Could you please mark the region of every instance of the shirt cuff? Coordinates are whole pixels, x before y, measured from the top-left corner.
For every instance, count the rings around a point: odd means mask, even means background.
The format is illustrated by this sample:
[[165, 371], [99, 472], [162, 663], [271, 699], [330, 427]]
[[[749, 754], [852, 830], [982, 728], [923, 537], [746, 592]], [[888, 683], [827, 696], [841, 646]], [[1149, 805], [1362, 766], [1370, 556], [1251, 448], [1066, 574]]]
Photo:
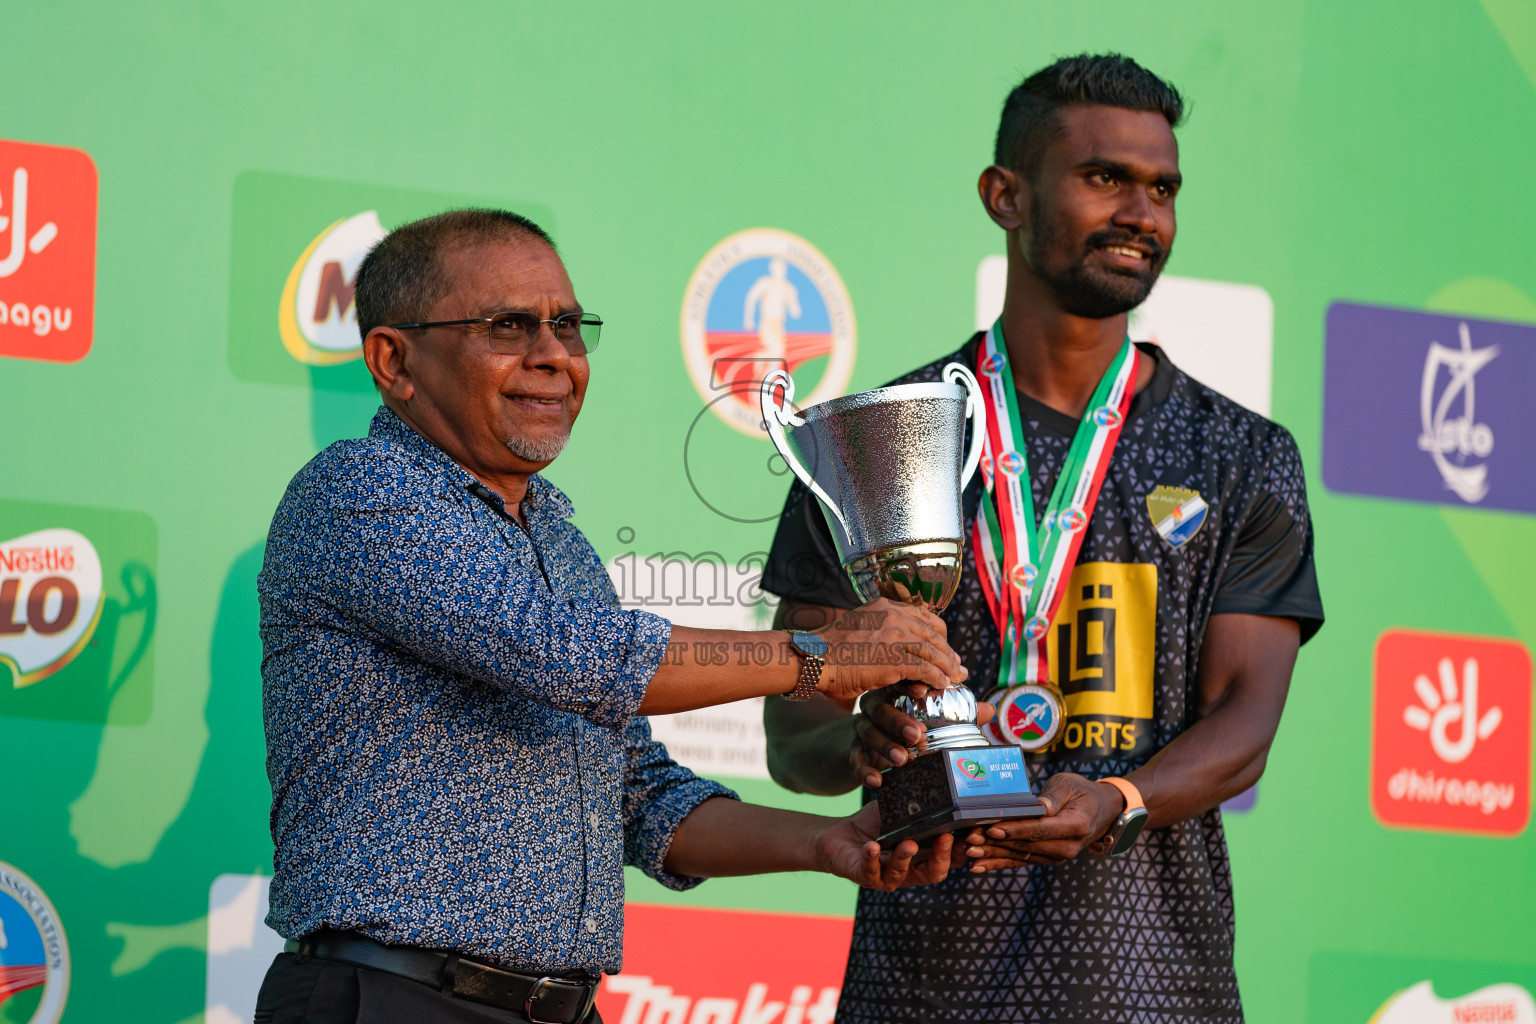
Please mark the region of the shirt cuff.
[[670, 873], [663, 869], [675, 832], [687, 816], [708, 798], [721, 797], [738, 800], [740, 796], [726, 787], [709, 779], [695, 778], [672, 789], [662, 797], [653, 801], [647, 808], [644, 826], [631, 842], [630, 863], [667, 888], [679, 891], [690, 889], [703, 882], [704, 878]]
[[596, 724], [615, 730], [623, 730], [637, 713], [651, 681], [666, 654], [672, 628], [670, 621], [652, 613], [636, 610], [620, 613], [633, 624], [632, 633], [618, 646], [628, 649], [628, 653], [616, 667], [611, 683], [585, 713], [586, 718]]

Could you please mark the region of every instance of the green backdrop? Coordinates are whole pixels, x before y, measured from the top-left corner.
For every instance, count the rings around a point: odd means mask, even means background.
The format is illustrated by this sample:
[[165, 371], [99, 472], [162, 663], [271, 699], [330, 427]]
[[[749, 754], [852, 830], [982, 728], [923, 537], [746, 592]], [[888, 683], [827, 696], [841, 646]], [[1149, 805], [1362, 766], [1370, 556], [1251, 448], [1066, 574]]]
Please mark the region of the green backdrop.
[[[8, 42], [0, 70], [0, 138], [78, 147], [95, 159], [100, 181], [93, 348], [74, 365], [1, 358], [0, 536], [16, 537], [44, 502], [123, 538], [103, 560], [119, 651], [101, 674], [117, 713], [54, 714], [0, 698], [0, 763], [10, 795], [0, 826], [0, 856], [46, 891], [67, 930], [72, 975], [65, 1021], [202, 1020], [209, 884], [217, 874], [270, 872], [254, 583], [269, 517], [290, 476], [322, 445], [363, 432], [375, 404], [358, 365], [312, 372], [241, 348], [276, 298], [261, 299], [292, 178], [351, 190], [403, 218], [451, 201], [497, 201], [550, 222], [584, 304], [608, 318], [577, 438], [552, 471], [600, 553], [716, 550], [733, 559], [767, 546], [772, 526], [712, 515], [689, 486], [683, 441], [702, 404], [683, 367], [677, 322], [685, 284], [705, 251], [732, 232], [767, 225], [808, 238], [838, 267], [858, 314], [859, 342], [851, 389], [873, 386], [954, 346], [971, 330], [977, 261], [1002, 247], [973, 193], [1007, 88], [1058, 54], [1123, 50], [1182, 87], [1194, 108], [1179, 136], [1185, 180], [1172, 274], [1262, 285], [1274, 300], [1273, 416], [1293, 431], [1307, 460], [1328, 626], [1304, 651], [1256, 809], [1228, 819], [1237, 895], [1239, 972], [1251, 1021], [1365, 1020], [1384, 997], [1447, 964], [1442, 996], [1503, 980], [1531, 986], [1536, 964], [1536, 847], [1529, 832], [1503, 839], [1386, 828], [1369, 801], [1373, 644], [1389, 626], [1536, 641], [1536, 524], [1527, 516], [1330, 494], [1320, 479], [1324, 311], [1337, 300], [1536, 322], [1536, 212], [1527, 181], [1536, 156], [1536, 11], [1527, 0], [1230, 4], [733, 4], [164, 2], [145, 5], [20, 0], [7, 6]], [[632, 898], [808, 912], [851, 912], [853, 888], [827, 879], [725, 880], [678, 897], [634, 876]], [[777, 508], [783, 481], [764, 472], [765, 443], [719, 428], [687, 456], [753, 518]], [[749, 799], [820, 810], [850, 808], [742, 780]], [[0, 1016], [29, 1019], [20, 996]]]

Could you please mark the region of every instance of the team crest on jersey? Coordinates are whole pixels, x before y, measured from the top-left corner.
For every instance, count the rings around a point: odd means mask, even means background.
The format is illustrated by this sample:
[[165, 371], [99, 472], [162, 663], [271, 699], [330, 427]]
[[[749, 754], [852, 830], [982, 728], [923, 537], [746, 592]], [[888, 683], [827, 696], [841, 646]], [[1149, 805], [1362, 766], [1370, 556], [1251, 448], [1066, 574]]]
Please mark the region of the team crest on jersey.
[[768, 372], [781, 368], [796, 376], [797, 392], [806, 396], [800, 404], [813, 405], [842, 394], [851, 377], [856, 353], [856, 324], [849, 294], [832, 263], [807, 240], [778, 229], [758, 228], [735, 233], [714, 246], [697, 265], [685, 291], [680, 324], [684, 361], [698, 394], [730, 426], [754, 437], [764, 437], [759, 387]]
[[1150, 517], [1159, 535], [1176, 549], [1194, 537], [1206, 520], [1208, 507], [1199, 492], [1191, 489], [1160, 485], [1146, 497], [1146, 501]]

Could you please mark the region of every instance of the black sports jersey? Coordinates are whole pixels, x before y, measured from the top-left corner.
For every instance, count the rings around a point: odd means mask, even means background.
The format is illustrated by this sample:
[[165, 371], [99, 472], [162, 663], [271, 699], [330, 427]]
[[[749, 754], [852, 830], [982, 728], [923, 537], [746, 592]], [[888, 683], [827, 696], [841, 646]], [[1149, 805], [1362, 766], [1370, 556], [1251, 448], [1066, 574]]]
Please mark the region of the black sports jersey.
[[[1186, 376], [1154, 345], [1138, 346], [1157, 362], [1152, 381], [1134, 398], [1049, 640], [1051, 677], [1066, 695], [1069, 719], [1052, 751], [1025, 757], [1036, 788], [1054, 771], [1073, 771], [1092, 778], [1131, 773], [1193, 722], [1197, 708], [1196, 661], [1209, 616], [1226, 611], [1292, 618], [1308, 640], [1323, 623], [1302, 465], [1289, 432]], [[1163, 829], [1150, 830], [1122, 857], [1082, 856], [1062, 866], [1030, 866], [976, 876], [959, 869], [939, 884], [893, 892], [861, 891], [838, 1022], [1130, 1022], [1241, 1021], [1242, 1012], [1233, 965], [1234, 924], [1231, 879], [1219, 810]], [[822, 511], [798, 482], [791, 490], [765, 570], [763, 588], [796, 601], [846, 607], [859, 603], [839, 564]], [[964, 493], [967, 563], [958, 594], [943, 614], [950, 642], [970, 670], [970, 685], [984, 698], [997, 680], [1001, 642], [978, 580], [969, 540], [983, 491], [979, 473]], [[1019, 392], [1035, 508], [1044, 509], [1078, 423]], [[978, 334], [963, 349], [892, 383], [939, 380], [942, 366], [955, 359], [974, 369]], [[1194, 492], [1205, 501], [1204, 521], [1171, 527], [1168, 511]]]

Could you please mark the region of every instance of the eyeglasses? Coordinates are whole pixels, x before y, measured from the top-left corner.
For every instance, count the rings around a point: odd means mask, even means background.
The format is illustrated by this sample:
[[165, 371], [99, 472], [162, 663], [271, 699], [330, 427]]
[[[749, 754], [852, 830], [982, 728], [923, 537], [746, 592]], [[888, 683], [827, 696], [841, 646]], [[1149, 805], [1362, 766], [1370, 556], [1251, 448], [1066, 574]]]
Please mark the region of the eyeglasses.
[[571, 356], [585, 355], [597, 347], [603, 322], [601, 318], [589, 313], [568, 313], [553, 319], [542, 319], [530, 312], [508, 311], [490, 317], [424, 322], [398, 323], [386, 326], [399, 329], [414, 329], [466, 325], [486, 325], [491, 351], [503, 354], [524, 354], [533, 348], [543, 324], [550, 324], [555, 336]]

